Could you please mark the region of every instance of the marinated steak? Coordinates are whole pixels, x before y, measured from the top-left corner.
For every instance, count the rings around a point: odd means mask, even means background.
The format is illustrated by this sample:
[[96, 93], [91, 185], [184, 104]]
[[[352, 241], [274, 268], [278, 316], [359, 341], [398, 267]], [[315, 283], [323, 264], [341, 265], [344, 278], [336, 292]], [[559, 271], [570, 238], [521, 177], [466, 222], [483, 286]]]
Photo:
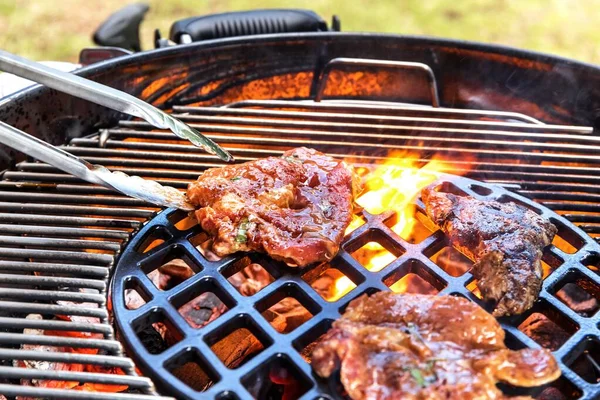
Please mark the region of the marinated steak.
[[341, 381], [350, 398], [354, 400], [431, 399], [461, 400], [470, 399], [508, 399], [495, 385], [499, 380], [516, 386], [531, 387], [547, 383], [559, 377], [561, 372], [551, 353], [544, 349], [508, 350], [504, 344], [504, 331], [493, 317], [475, 304], [465, 299], [452, 296], [440, 296], [379, 292], [369, 297], [364, 295], [352, 301], [342, 317], [333, 323], [333, 327], [316, 346], [312, 354], [312, 367], [320, 377], [328, 378], [339, 369]]
[[312, 149], [298, 148], [284, 153], [282, 157], [272, 157], [242, 164], [207, 170], [194, 182], [189, 185], [187, 193], [190, 201], [199, 208], [195, 214], [201, 226], [213, 239], [212, 249], [219, 257], [239, 251], [253, 251], [265, 252], [275, 259], [283, 261], [292, 266], [305, 266], [315, 262], [330, 260], [337, 253], [346, 228], [351, 221], [353, 210], [353, 199], [358, 187], [358, 179], [350, 166]]
[[455, 247], [475, 261], [471, 272], [477, 280], [477, 285], [484, 299], [494, 301], [496, 305], [494, 316], [519, 314], [529, 309], [537, 298], [541, 289], [543, 272], [541, 261], [543, 249], [552, 242], [557, 229], [553, 224], [527, 208], [511, 202], [481, 201], [473, 198], [438, 192], [431, 188], [427, 188], [422, 191], [422, 198], [428, 215], [448, 236]]

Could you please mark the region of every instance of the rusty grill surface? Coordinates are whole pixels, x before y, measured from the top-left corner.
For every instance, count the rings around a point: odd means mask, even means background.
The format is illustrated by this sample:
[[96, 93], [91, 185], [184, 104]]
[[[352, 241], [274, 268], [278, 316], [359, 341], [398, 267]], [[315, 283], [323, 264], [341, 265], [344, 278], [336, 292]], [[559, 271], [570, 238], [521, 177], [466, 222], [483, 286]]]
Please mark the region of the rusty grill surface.
[[[1, 341], [0, 392], [7, 396], [102, 399], [139, 398], [156, 395], [152, 380], [136, 376], [132, 360], [125, 356], [110, 324], [106, 301], [109, 275], [119, 254], [133, 232], [143, 229], [126, 250], [128, 255], [136, 253], [135, 247], [154, 226], [165, 226], [167, 243], [136, 259], [158, 257], [178, 247], [202, 270], [175, 290], [214, 290], [231, 310], [205, 327], [193, 332], [174, 311], [171, 293], [159, 293], [141, 279], [141, 288], [148, 290], [148, 304], [136, 311], [119, 311], [125, 333], [130, 333], [134, 324], [152, 321], [161, 313], [183, 332], [181, 343], [158, 355], [138, 355], [142, 367], [149, 363], [159, 371], [173, 366], [171, 359], [191, 360], [187, 349], [194, 337], [200, 366], [217, 382], [209, 391], [225, 398], [249, 398], [253, 383], [271, 362], [297, 373], [307, 390], [303, 398], [314, 398], [330, 389], [314, 379], [299, 352], [325, 331], [345, 303], [363, 291], [386, 289], [408, 273], [416, 274], [442, 293], [459, 293], [476, 301], [469, 273], [454, 278], [430, 260], [447, 243], [439, 231], [418, 244], [410, 244], [389, 230], [393, 214], [363, 215], [366, 223], [349, 236], [335, 266], [358, 286], [338, 302], [326, 303], [309, 285], [311, 273], [302, 275], [279, 274], [273, 266], [269, 271], [277, 280], [251, 298], [243, 297], [224, 280], [234, 259], [208, 264], [187, 241], [193, 231], [174, 231], [170, 210], [155, 217], [156, 209], [148, 205], [84, 183], [31, 159], [4, 173], [0, 186], [0, 221]], [[462, 179], [453, 184], [459, 189], [474, 196], [514, 198], [554, 218], [567, 253], [554, 245], [543, 258], [552, 273], [546, 278], [539, 303], [525, 315], [502, 321], [511, 347], [538, 345], [520, 329], [521, 323], [534, 314], [543, 314], [567, 333], [568, 339], [554, 351], [564, 370], [558, 389], [570, 398], [597, 398], [600, 384], [569, 368], [599, 347], [599, 313], [581, 316], [554, 296], [565, 284], [574, 283], [599, 300], [600, 177], [599, 140], [590, 127], [544, 125], [524, 115], [356, 101], [324, 102], [245, 101], [224, 107], [175, 107], [174, 112], [224, 146], [241, 162], [281, 153], [292, 147], [307, 145], [337, 157], [353, 159], [358, 165], [382, 162], [390, 150], [406, 149], [425, 161], [435, 154], [452, 159], [471, 178], [504, 187], [517, 196], [497, 187]], [[117, 128], [101, 131], [89, 137], [72, 139], [65, 149], [92, 162], [183, 189], [206, 168], [220, 166], [215, 158], [201, 153], [167, 133], [153, 130], [144, 122], [122, 121]], [[233, 326], [246, 326], [266, 348], [237, 370], [228, 370], [208, 348]], [[283, 296], [296, 297], [314, 316], [288, 335], [276, 334], [260, 313]], [[12, 359], [53, 361], [121, 367], [126, 375], [82, 373], [13, 368]], [[122, 384], [130, 387], [129, 393], [82, 392], [19, 385], [19, 378]], [[396, 260], [378, 273], [368, 272], [349, 254], [370, 240], [376, 240], [396, 256]], [[24, 343], [101, 349], [99, 355], [29, 351], [20, 348]], [[76, 339], [59, 336], [22, 334], [24, 328], [102, 333], [103, 339]], [[61, 315], [99, 317], [98, 323], [75, 323], [52, 318]], [[179, 381], [175, 389], [191, 397], [203, 397]], [[115, 299], [122, 307], [121, 279], [115, 285]], [[43, 314], [42, 322], [24, 319], [30, 313]], [[561, 218], [525, 199], [532, 199], [565, 218]], [[167, 374], [155, 382], [173, 386]], [[73, 305], [57, 304], [57, 300], [69, 300]], [[135, 336], [125, 335], [135, 345]]]

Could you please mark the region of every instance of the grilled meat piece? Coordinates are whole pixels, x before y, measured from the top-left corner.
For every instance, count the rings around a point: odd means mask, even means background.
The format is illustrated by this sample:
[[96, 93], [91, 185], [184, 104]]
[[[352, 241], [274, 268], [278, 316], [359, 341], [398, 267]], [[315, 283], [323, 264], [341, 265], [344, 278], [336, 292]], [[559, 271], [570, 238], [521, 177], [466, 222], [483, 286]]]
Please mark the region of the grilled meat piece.
[[281, 158], [272, 157], [242, 164], [207, 170], [194, 182], [189, 185], [187, 193], [190, 201], [199, 208], [195, 214], [202, 228], [213, 237], [212, 249], [219, 257], [239, 251], [258, 251], [268, 253], [272, 258], [286, 262], [289, 266], [305, 266], [316, 262], [330, 260], [337, 253], [346, 228], [351, 221], [353, 210], [353, 198], [359, 186], [357, 177], [350, 166], [312, 149], [299, 148], [285, 152]]
[[541, 288], [543, 271], [541, 261], [543, 248], [550, 244], [557, 231], [556, 227], [550, 222], [524, 207], [511, 202], [481, 201], [473, 198], [438, 192], [431, 188], [425, 188], [422, 192], [422, 198], [426, 206], [426, 211], [429, 216], [449, 237], [453, 245], [475, 261], [471, 272], [478, 281], [477, 285], [484, 299], [494, 301], [496, 305], [494, 316], [519, 314], [529, 309], [537, 298]]
[[493, 317], [475, 304], [465, 299], [452, 296], [440, 296], [379, 292], [369, 297], [364, 295], [352, 301], [342, 317], [333, 323], [333, 327], [316, 346], [312, 354], [312, 365], [317, 374], [325, 378], [331, 377], [339, 368], [341, 382], [352, 400], [373, 400], [410, 399], [429, 400], [504, 399], [508, 398], [496, 386], [497, 380], [518, 386], [531, 387], [547, 383], [559, 377], [560, 371], [551, 353], [544, 349], [508, 350], [504, 344], [504, 331]]

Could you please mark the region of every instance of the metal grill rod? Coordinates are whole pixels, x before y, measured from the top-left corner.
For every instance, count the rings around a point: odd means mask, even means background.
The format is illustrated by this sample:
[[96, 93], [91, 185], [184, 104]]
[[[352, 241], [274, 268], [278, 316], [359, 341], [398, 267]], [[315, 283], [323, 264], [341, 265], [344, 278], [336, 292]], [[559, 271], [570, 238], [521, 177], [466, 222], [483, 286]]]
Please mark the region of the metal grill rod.
[[[586, 135], [590, 135], [594, 132], [592, 127], [536, 124], [520, 122], [509, 122], [434, 118], [407, 116], [395, 116], [363, 114], [351, 114], [291, 111], [285, 110], [264, 110], [239, 108], [188, 107], [173, 107], [181, 114], [175, 114], [180, 118], [195, 122], [241, 122], [245, 124], [267, 125], [272, 123], [276, 125], [303, 126], [307, 125], [322, 126], [315, 122], [327, 122], [327, 126], [370, 127], [377, 125], [396, 127], [408, 124], [406, 128], [423, 124], [446, 127], [451, 126], [462, 127], [460, 126], [493, 129], [504, 129], [513, 132], [545, 132]], [[119, 124], [125, 127], [150, 126], [142, 121], [123, 121]]]
[[[250, 107], [273, 108], [310, 109], [317, 109], [333, 111], [345, 111], [352, 112], [358, 110], [368, 111], [369, 113], [385, 115], [391, 114], [395, 115], [402, 114], [407, 114], [412, 116], [429, 115], [433, 115], [454, 116], [458, 118], [481, 118], [488, 117], [493, 119], [510, 120], [516, 120], [536, 124], [542, 124], [542, 122], [532, 117], [520, 113], [499, 111], [447, 108], [440, 107], [438, 108], [416, 105], [404, 105], [392, 102], [361, 102], [345, 100], [341, 101], [329, 100], [317, 103], [311, 100], [305, 101], [273, 100], [244, 100], [242, 101], [234, 102], [223, 106], [224, 109], [231, 108], [246, 108]], [[182, 107], [188, 107], [195, 108], [192, 106], [177, 106], [176, 110], [186, 110]]]

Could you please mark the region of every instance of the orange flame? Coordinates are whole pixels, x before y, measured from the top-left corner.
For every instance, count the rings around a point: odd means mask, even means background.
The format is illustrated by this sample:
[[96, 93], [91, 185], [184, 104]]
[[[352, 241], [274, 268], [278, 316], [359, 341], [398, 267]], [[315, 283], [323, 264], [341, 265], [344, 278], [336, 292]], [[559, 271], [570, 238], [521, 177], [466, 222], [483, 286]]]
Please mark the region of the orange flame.
[[[386, 211], [394, 211], [396, 215], [395, 224], [390, 228], [403, 239], [410, 241], [418, 221], [415, 216], [414, 199], [419, 195], [421, 190], [437, 180], [440, 172], [457, 174], [457, 170], [451, 162], [434, 158], [426, 163], [421, 162], [416, 155], [403, 152], [392, 152], [383, 164], [373, 169], [364, 177], [365, 191], [355, 202], [371, 214], [380, 214]], [[395, 260], [396, 256], [389, 251], [378, 242], [369, 242], [352, 254], [367, 269], [374, 272], [379, 271]], [[336, 292], [341, 293], [346, 293], [350, 290], [352, 282], [346, 277], [341, 277], [336, 282]], [[365, 222], [359, 217], [355, 217], [345, 233], [347, 234], [354, 230]], [[404, 282], [398, 286], [409, 286], [408, 282]]]

